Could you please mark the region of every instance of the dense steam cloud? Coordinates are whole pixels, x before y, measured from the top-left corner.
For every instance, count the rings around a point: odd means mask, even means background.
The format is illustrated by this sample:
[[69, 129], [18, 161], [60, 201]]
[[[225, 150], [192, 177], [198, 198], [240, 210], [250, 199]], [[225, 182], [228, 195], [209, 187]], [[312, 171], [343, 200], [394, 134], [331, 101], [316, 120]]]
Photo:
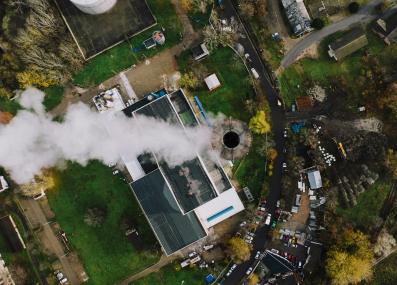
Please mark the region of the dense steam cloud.
[[25, 108], [17, 114], [8, 125], [0, 125], [0, 165], [7, 169], [16, 183], [27, 183], [44, 168], [52, 167], [65, 160], [76, 161], [84, 166], [89, 160], [98, 159], [107, 164], [119, 161], [121, 153], [126, 160], [135, 157], [144, 152], [154, 151], [158, 158], [166, 161], [172, 166], [194, 158], [197, 152], [202, 152], [209, 148], [211, 132], [207, 127], [200, 127], [183, 129], [165, 122], [146, 117], [128, 118], [121, 113], [111, 117], [90, 110], [87, 105], [80, 103], [69, 106], [62, 123], [53, 121], [51, 116], [44, 111], [43, 102], [44, 94], [36, 89], [29, 89], [21, 94], [19, 102]]

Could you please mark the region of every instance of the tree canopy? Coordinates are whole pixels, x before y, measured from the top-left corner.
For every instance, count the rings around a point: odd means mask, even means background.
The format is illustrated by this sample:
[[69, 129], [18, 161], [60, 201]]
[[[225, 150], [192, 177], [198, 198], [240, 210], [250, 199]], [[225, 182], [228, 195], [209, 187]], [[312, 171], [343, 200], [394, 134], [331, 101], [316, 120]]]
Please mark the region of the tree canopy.
[[249, 127], [252, 132], [256, 134], [264, 134], [269, 132], [270, 130], [270, 125], [267, 121], [266, 119], [266, 115], [264, 111], [258, 111], [254, 117], [253, 116], [249, 122]]
[[227, 252], [233, 260], [233, 261], [237, 263], [241, 263], [248, 260], [250, 257], [250, 248], [248, 244], [242, 239], [238, 237], [233, 237], [228, 241], [227, 246]]
[[346, 229], [342, 233], [340, 238], [327, 254], [326, 266], [325, 266], [327, 274], [330, 278], [333, 285], [341, 285], [356, 284], [361, 281], [370, 279], [372, 275], [372, 263], [373, 255], [368, 237], [359, 231], [355, 231], [350, 229]]

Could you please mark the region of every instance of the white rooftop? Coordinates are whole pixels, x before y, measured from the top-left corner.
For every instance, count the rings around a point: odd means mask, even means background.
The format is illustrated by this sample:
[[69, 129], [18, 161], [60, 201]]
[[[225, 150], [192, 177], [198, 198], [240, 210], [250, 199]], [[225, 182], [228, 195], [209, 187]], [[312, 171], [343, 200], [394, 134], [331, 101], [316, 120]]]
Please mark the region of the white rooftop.
[[111, 111], [112, 113], [117, 112], [122, 110], [126, 107], [119, 91], [117, 88], [112, 88], [100, 93], [93, 98], [93, 101], [98, 111], [102, 113]]
[[204, 79], [205, 82], [209, 90], [211, 91], [221, 86], [221, 84], [215, 73], [214, 73]]
[[317, 170], [312, 170], [314, 171], [310, 171], [307, 173], [309, 181], [310, 187], [310, 189], [317, 189], [322, 187], [322, 181], [320, 172]]
[[200, 222], [204, 228], [206, 230], [245, 209], [237, 193], [234, 188], [232, 188], [222, 193], [217, 197], [200, 206], [194, 210]]

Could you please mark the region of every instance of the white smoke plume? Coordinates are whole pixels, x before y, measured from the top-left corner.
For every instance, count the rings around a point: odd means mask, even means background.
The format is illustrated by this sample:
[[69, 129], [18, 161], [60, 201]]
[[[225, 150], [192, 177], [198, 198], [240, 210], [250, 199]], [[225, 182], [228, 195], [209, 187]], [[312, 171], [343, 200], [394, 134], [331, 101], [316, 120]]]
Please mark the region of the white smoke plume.
[[63, 161], [70, 160], [84, 165], [90, 160], [95, 159], [100, 160], [106, 164], [113, 163], [120, 160], [120, 153], [127, 160], [145, 152], [154, 152], [158, 158], [164, 160], [172, 166], [194, 158], [197, 154], [205, 151], [210, 148], [210, 129], [203, 126], [183, 129], [165, 122], [142, 116], [135, 118], [128, 118], [121, 112], [111, 119], [107, 116], [90, 110], [87, 105], [80, 103], [69, 106], [62, 122], [55, 122], [51, 116], [44, 111], [43, 102], [44, 95], [41, 91], [32, 88], [22, 92], [19, 102], [24, 108], [6, 125], [0, 125], [0, 165], [6, 169], [17, 183], [27, 183], [44, 168], [52, 167]]

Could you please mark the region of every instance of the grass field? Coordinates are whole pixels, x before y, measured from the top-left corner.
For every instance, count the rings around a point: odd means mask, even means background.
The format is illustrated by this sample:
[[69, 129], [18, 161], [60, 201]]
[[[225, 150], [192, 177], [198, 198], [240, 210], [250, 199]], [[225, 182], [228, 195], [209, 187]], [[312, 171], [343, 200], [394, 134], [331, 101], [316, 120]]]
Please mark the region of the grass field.
[[[159, 258], [154, 254], [137, 251], [126, 239], [120, 227], [122, 220], [126, 219], [134, 221], [134, 225], [138, 230], [141, 236], [149, 246], [155, 243], [155, 239], [128, 185], [118, 177], [112, 175], [111, 169], [95, 161], [84, 167], [74, 163], [69, 163], [67, 169], [58, 174], [56, 189], [47, 195], [51, 206], [56, 215], [56, 219], [67, 234], [74, 248], [82, 259], [88, 275], [90, 279], [89, 284], [98, 285], [112, 284], [130, 275], [138, 272], [155, 262]], [[86, 210], [91, 207], [99, 207], [106, 210], [107, 214], [104, 222], [100, 228], [89, 227], [84, 223], [83, 218]]]
[[[113, 76], [123, 70], [140, 61], [152, 56], [160, 51], [173, 46], [179, 42], [180, 38], [179, 34], [182, 30], [181, 26], [173, 5], [169, 0], [146, 0], [146, 1], [157, 20], [157, 25], [121, 44], [99, 55], [88, 62], [81, 71], [74, 75], [73, 81], [77, 85], [85, 87], [96, 85]], [[164, 46], [158, 47], [148, 50], [144, 50], [137, 53], [132, 52], [131, 48], [141, 46], [143, 41], [151, 36], [152, 32], [161, 28], [161, 27], [165, 28], [165, 32], [166, 42]]]
[[174, 265], [171, 264], [162, 268], [159, 272], [153, 273], [144, 278], [134, 282], [129, 285], [133, 285], [166, 285], [178, 285], [182, 284], [191, 285], [205, 285], [205, 280], [204, 282], [205, 276], [209, 273], [204, 270], [199, 270], [194, 268], [192, 269], [188, 268], [177, 271], [174, 269]]
[[338, 208], [337, 213], [341, 214], [345, 219], [358, 227], [363, 230], [367, 229], [377, 218], [384, 201], [387, 196], [391, 186], [391, 184], [382, 182], [376, 182], [373, 186], [358, 196], [357, 205], [351, 208], [345, 209]]
[[206, 26], [209, 25], [209, 18], [211, 14], [212, 7], [209, 7], [206, 12], [207, 13], [195, 12], [190, 12], [187, 14], [194, 29], [194, 30], [198, 31], [202, 29]]
[[191, 92], [191, 94], [198, 97], [206, 111], [215, 114], [219, 113], [239, 119], [247, 123], [252, 115], [245, 109], [245, 100], [254, 98], [254, 92], [250, 83], [248, 74], [244, 66], [238, 58], [234, 58], [236, 54], [229, 48], [219, 48], [209, 56], [198, 64], [191, 62], [191, 56], [190, 52], [186, 52], [177, 60], [182, 73], [188, 71], [193, 65], [195, 69], [205, 70], [206, 76], [215, 73], [220, 81], [222, 86], [211, 92], [209, 92], [203, 81], [200, 88]]
[[253, 195], [257, 198], [266, 193], [262, 193], [264, 187], [264, 183], [266, 179], [267, 175], [265, 171], [266, 163], [266, 158], [264, 148], [265, 137], [261, 136], [254, 136], [253, 142], [251, 148], [249, 152], [242, 160], [236, 161], [233, 170], [234, 176], [237, 180], [242, 186], [247, 186], [251, 191]]
[[313, 59], [305, 58], [298, 61], [283, 71], [279, 78], [282, 95], [287, 105], [291, 105], [294, 101], [296, 97], [306, 95], [307, 91], [306, 85], [314, 82], [326, 88], [331, 86], [330, 80], [334, 79], [338, 81], [344, 80], [348, 88], [348, 101], [356, 102], [360, 100], [362, 91], [357, 84], [357, 79], [362, 72], [365, 71], [362, 59], [365, 52], [371, 55], [375, 56], [379, 59], [381, 64], [387, 66], [390, 55], [390, 47], [386, 47], [371, 31], [367, 31], [367, 35], [369, 42], [368, 46], [338, 62], [331, 60], [327, 54], [326, 50], [328, 45], [342, 33], [337, 33], [325, 39], [319, 46], [319, 59]]
[[365, 282], [364, 284], [371, 285], [393, 285], [397, 284], [397, 253], [395, 252], [381, 262], [375, 267], [373, 279], [369, 282]]
[[46, 95], [43, 103], [47, 111], [49, 111], [56, 107], [61, 102], [63, 97], [64, 89], [62, 86], [51, 86], [53, 87], [46, 88], [44, 91]]
[[21, 110], [21, 106], [14, 100], [10, 100], [3, 98], [0, 97], [0, 111], [6, 112], [10, 112], [11, 114], [15, 115], [20, 108]]

